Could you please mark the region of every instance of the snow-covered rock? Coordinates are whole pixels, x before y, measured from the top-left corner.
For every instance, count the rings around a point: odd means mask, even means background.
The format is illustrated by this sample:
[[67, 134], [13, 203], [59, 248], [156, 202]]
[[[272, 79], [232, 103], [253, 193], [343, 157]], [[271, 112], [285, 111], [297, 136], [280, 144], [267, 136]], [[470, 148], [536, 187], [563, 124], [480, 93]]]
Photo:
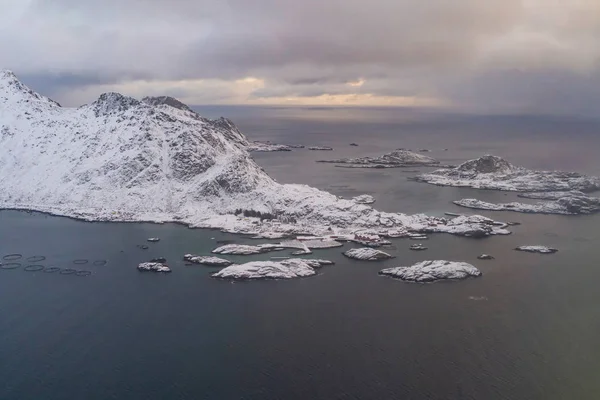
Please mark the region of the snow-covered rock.
[[261, 232], [251, 238], [256, 239], [280, 239], [284, 238], [289, 237], [289, 234], [284, 232], [271, 232], [265, 231], [267, 232]]
[[421, 229], [421, 231], [428, 232], [445, 232], [468, 237], [479, 238], [486, 237], [492, 235], [504, 235], [512, 233], [505, 229], [506, 224], [497, 222], [489, 218], [478, 215], [462, 215], [449, 220], [439, 219], [442, 222], [438, 224], [432, 223], [427, 227]]
[[358, 260], [367, 261], [373, 261], [384, 260], [389, 259], [394, 257], [389, 254], [376, 249], [370, 248], [354, 248], [350, 249], [343, 253], [346, 257]]
[[441, 280], [451, 280], [464, 279], [470, 277], [477, 277], [482, 275], [480, 271], [472, 265], [465, 262], [458, 262], [442, 260], [436, 260], [432, 261], [425, 261], [419, 262], [411, 266], [404, 266], [384, 269], [379, 272], [379, 274], [395, 278], [409, 282], [433, 282]]
[[33, 210], [91, 221], [130, 221], [177, 222], [198, 228], [219, 228], [226, 232], [250, 234], [254, 236], [315, 234], [348, 234], [357, 229], [366, 228], [384, 233], [393, 230], [444, 232], [460, 235], [473, 229], [472, 223], [463, 228], [428, 216], [380, 212], [372, 208], [305, 185], [285, 185], [275, 182], [252, 159], [247, 150], [249, 143], [230, 120], [224, 119], [211, 120], [202, 117], [174, 99], [167, 97], [146, 98], [141, 101], [115, 93], [104, 93], [95, 102], [76, 108], [63, 108], [57, 103], [30, 90], [10, 72], [2, 70], [0, 75], [0, 208]]
[[550, 254], [555, 253], [559, 250], [558, 249], [537, 245], [528, 245], [524, 246], [520, 246], [514, 249], [520, 251], [536, 253], [545, 254]]
[[320, 240], [314, 239], [316, 240], [305, 240], [301, 242], [308, 248], [311, 249], [325, 249], [341, 247], [343, 246], [343, 244], [335, 240]]
[[272, 249], [268, 247], [247, 245], [233, 244], [227, 244], [216, 248], [211, 252], [216, 254], [233, 255], [250, 255], [263, 253], [267, 252]]
[[358, 204], [371, 204], [375, 203], [375, 200], [373, 196], [365, 194], [364, 194], [352, 198], [353, 201]]
[[184, 255], [184, 260], [194, 264], [199, 264], [209, 266], [223, 266], [225, 267], [234, 264], [230, 261], [222, 258], [211, 256], [201, 256], [189, 254]]
[[427, 246], [426, 248], [423, 244], [414, 244], [410, 246], [410, 250], [420, 251], [427, 250]]
[[411, 166], [439, 166], [439, 161], [423, 155], [406, 150], [396, 150], [381, 156], [373, 157], [347, 158], [328, 160], [319, 160], [318, 162], [328, 163], [343, 164], [351, 165], [358, 168], [389, 168]]
[[291, 252], [292, 257], [293, 256], [308, 255], [312, 254], [312, 251], [307, 249], [308, 250], [299, 250]]
[[583, 197], [588, 196], [584, 193], [576, 190], [570, 191], [560, 191], [538, 192], [530, 192], [518, 193], [517, 197], [533, 199], [548, 200], [558, 200], [561, 198], [572, 196], [577, 197]]
[[164, 272], [165, 273], [171, 272], [171, 270], [166, 264], [157, 262], [143, 262], [138, 265], [137, 270], [141, 271]]
[[502, 158], [490, 155], [486, 155], [477, 159], [468, 161], [455, 168], [438, 170], [418, 176], [414, 180], [432, 184], [446, 186], [469, 187], [480, 189], [488, 189], [510, 191], [565, 191], [576, 190], [588, 192], [600, 189], [600, 178], [571, 172], [551, 171], [536, 171], [513, 165]]
[[253, 152], [267, 152], [288, 151], [292, 151], [293, 148], [302, 148], [305, 146], [294, 146], [290, 145], [280, 144], [273, 143], [269, 141], [261, 142], [263, 141], [252, 141], [247, 148], [248, 151]]
[[481, 260], [490, 260], [494, 259], [494, 257], [488, 254], [482, 254], [477, 257], [477, 258]]
[[148, 238], [147, 241], [150, 242], [156, 242], [160, 241], [160, 238], [152, 237], [150, 238]]
[[288, 279], [312, 276], [316, 274], [315, 269], [325, 265], [331, 265], [331, 261], [323, 260], [297, 259], [288, 259], [279, 261], [255, 261], [242, 264], [235, 264], [225, 268], [211, 276], [218, 278], [240, 280], [271, 279]]
[[594, 213], [600, 211], [600, 198], [583, 195], [567, 195], [552, 201], [539, 202], [535, 204], [530, 204], [518, 202], [502, 203], [491, 203], [482, 201], [475, 199], [463, 199], [453, 202], [454, 204], [468, 208], [495, 211], [510, 211], [526, 213], [555, 214], [570, 215]]
[[333, 149], [332, 147], [324, 146], [312, 146], [307, 148], [310, 150], [317, 151], [332, 151]]
[[318, 268], [322, 266], [328, 266], [336, 264], [334, 262], [330, 260], [320, 259], [300, 259], [303, 261], [307, 263], [315, 268]]

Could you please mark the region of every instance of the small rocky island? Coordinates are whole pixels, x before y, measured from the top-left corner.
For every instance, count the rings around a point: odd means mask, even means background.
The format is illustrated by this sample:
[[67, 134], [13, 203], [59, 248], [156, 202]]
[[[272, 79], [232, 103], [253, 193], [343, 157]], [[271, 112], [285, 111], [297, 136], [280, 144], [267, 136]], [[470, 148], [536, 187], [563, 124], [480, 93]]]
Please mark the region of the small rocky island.
[[389, 259], [394, 257], [389, 254], [376, 249], [370, 248], [353, 248], [343, 253], [346, 257], [358, 260], [367, 261], [376, 261]]
[[552, 254], [558, 252], [558, 249], [544, 246], [536, 245], [527, 245], [523, 246], [516, 247], [515, 250], [520, 251], [535, 253], [546, 254]]
[[379, 272], [380, 275], [387, 276], [409, 282], [414, 282], [423, 283], [434, 282], [442, 280], [455, 280], [464, 279], [470, 277], [478, 277], [483, 274], [474, 266], [465, 262], [459, 262], [440, 260], [426, 261], [419, 262], [411, 266], [403, 267], [405, 266], [384, 269]]
[[251, 245], [231, 244], [227, 244], [213, 250], [212, 253], [218, 254], [231, 255], [251, 255], [264, 253], [272, 250], [272, 247], [255, 246]]
[[[553, 200], [544, 201], [534, 204], [530, 204], [518, 202], [502, 203], [491, 203], [482, 201], [475, 199], [461, 199], [452, 203], [466, 208], [495, 211], [511, 211], [525, 213], [556, 214], [566, 215], [589, 214], [600, 211], [600, 198], [588, 196], [581, 192], [563, 192], [562, 196], [557, 196], [555, 191], [551, 196], [546, 197]], [[527, 197], [526, 193], [520, 197]], [[531, 197], [535, 199], [540, 197]]]
[[185, 262], [186, 261], [192, 264], [197, 264], [209, 266], [217, 266], [226, 267], [234, 263], [226, 259], [221, 258], [212, 256], [201, 256], [189, 254], [185, 254], [183, 258]]
[[407, 150], [399, 149], [381, 156], [373, 157], [347, 158], [328, 160], [320, 160], [317, 162], [339, 164], [339, 166], [350, 168], [395, 168], [421, 166], [432, 166], [441, 167], [440, 162], [432, 158], [416, 153]]
[[294, 149], [304, 148], [306, 146], [300, 145], [279, 144], [269, 141], [254, 141], [246, 148], [250, 152], [270, 152], [287, 151], [291, 151]]
[[318, 151], [332, 151], [333, 149], [332, 147], [324, 146], [312, 146], [308, 148], [309, 150]]
[[212, 277], [217, 278], [235, 280], [281, 279], [289, 279], [305, 277], [316, 275], [316, 269], [326, 265], [331, 265], [334, 263], [328, 260], [306, 259], [299, 259], [295, 258], [278, 261], [255, 261], [242, 264], [235, 264], [225, 268], [216, 273], [212, 274]]
[[140, 271], [146, 272], [150, 271], [151, 272], [155, 272], [170, 273], [171, 271], [167, 264], [159, 262], [143, 262], [138, 265], [137, 269]]
[[562, 191], [571, 191], [575, 190], [585, 192], [600, 190], [600, 178], [572, 172], [550, 171], [536, 171], [513, 165], [498, 156], [486, 155], [477, 159], [468, 161], [454, 168], [438, 170], [418, 176], [413, 180], [442, 186], [469, 187], [479, 189], [525, 192]]

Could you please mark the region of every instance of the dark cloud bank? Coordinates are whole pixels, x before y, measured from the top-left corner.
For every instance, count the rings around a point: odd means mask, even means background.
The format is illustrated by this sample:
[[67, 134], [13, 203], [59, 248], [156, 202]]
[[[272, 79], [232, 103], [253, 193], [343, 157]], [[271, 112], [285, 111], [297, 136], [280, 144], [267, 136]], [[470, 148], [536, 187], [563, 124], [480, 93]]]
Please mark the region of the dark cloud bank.
[[389, 98], [431, 99], [438, 106], [481, 112], [520, 112], [600, 115], [600, 2], [589, 0], [557, 3], [538, 0], [429, 0], [385, 0], [369, 1], [347, 0], [252, 0], [164, 0], [46, 1], [0, 0], [4, 12], [0, 17], [0, 68], [12, 68], [32, 88], [68, 103], [89, 101], [106, 87], [139, 92], [165, 91], [206, 103], [247, 103], [280, 98], [305, 99], [326, 95], [331, 97], [353, 95]]

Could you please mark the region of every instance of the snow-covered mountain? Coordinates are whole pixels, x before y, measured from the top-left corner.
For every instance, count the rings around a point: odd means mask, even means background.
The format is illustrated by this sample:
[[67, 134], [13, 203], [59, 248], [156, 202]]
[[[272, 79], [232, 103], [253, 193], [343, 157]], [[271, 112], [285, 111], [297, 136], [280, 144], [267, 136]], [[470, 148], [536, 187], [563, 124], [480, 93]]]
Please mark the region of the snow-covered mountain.
[[179, 221], [197, 227], [215, 227], [234, 232], [258, 233], [291, 232], [331, 233], [363, 228], [439, 231], [459, 234], [468, 232], [493, 233], [497, 229], [481, 218], [456, 224], [444, 219], [379, 212], [371, 208], [304, 185], [282, 185], [270, 178], [251, 158], [247, 150], [248, 142], [231, 121], [224, 119], [210, 120], [202, 117], [177, 100], [169, 97], [155, 97], [138, 100], [115, 93], [103, 93], [95, 102], [76, 108], [63, 108], [57, 103], [32, 91], [20, 82], [12, 72], [0, 70], [0, 207], [35, 210], [89, 220], [122, 221]]

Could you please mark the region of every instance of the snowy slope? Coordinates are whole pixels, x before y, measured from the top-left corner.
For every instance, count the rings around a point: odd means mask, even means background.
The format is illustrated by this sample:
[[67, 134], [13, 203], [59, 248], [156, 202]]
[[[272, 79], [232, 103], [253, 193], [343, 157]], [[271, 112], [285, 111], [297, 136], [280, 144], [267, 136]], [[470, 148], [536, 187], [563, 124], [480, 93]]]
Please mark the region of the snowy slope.
[[[488, 222], [451, 223], [443, 219], [379, 212], [371, 208], [304, 185], [281, 185], [269, 177], [250, 157], [247, 151], [248, 141], [228, 119], [211, 120], [203, 118], [175, 99], [168, 97], [145, 98], [141, 101], [115, 93], [103, 93], [95, 102], [76, 108], [63, 108], [57, 103], [32, 91], [21, 83], [11, 71], [0, 71], [0, 208], [30, 209], [89, 220], [120, 221], [179, 221], [197, 227], [217, 227], [233, 232], [259, 233], [265, 232], [307, 233], [342, 232], [367, 227], [385, 230], [393, 228], [460, 234], [463, 224], [465, 231], [492, 234], [497, 230]], [[244, 217], [243, 211], [259, 212], [268, 217], [268, 221]]]

